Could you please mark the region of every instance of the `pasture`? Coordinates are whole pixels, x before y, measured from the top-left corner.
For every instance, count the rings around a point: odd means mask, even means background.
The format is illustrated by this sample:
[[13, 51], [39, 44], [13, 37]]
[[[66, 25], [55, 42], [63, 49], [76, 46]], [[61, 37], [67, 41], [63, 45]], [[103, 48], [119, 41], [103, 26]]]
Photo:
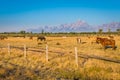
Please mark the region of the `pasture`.
[[[117, 49], [115, 50], [114, 50], [111, 48], [109, 48], [105, 50], [104, 49], [101, 44], [97, 44], [95, 43], [96, 37], [96, 35], [92, 36], [91, 35], [89, 39], [88, 36], [79, 36], [81, 39], [81, 43], [77, 43], [76, 37], [46, 37], [46, 41], [37, 41], [37, 37], [33, 37], [32, 41], [29, 37], [24, 38], [14, 37], [8, 37], [8, 39], [2, 40], [0, 40], [0, 79], [11, 80], [67, 80], [65, 79], [70, 80], [120, 80], [120, 63], [116, 63], [108, 61], [96, 59], [88, 58], [82, 58], [78, 56], [78, 66], [76, 65], [75, 60], [75, 47], [77, 47], [77, 53], [78, 55], [82, 54], [89, 55], [93, 55], [108, 58], [113, 59], [120, 60], [120, 37], [116, 35], [115, 37], [114, 35], [114, 39], [116, 42]], [[23, 47], [24, 47], [25, 44], [27, 47], [27, 56], [25, 59], [23, 55], [24, 53], [24, 51], [23, 50], [15, 48], [10, 47], [10, 55], [8, 54], [8, 50], [7, 46], [9, 42], [10, 46]], [[46, 43], [48, 46], [48, 61], [46, 61]], [[106, 37], [108, 36], [103, 36]]]

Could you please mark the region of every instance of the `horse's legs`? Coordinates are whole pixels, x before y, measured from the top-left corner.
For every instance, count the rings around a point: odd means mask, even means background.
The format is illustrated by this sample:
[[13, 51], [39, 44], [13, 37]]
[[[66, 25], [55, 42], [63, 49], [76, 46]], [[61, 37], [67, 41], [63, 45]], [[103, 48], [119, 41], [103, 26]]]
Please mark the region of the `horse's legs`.
[[43, 40], [46, 41], [46, 39]]
[[117, 47], [116, 46], [112, 46], [113, 50], [116, 50]]
[[104, 50], [108, 49], [107, 48], [107, 46], [104, 46]]
[[41, 41], [43, 40], [42, 38]]

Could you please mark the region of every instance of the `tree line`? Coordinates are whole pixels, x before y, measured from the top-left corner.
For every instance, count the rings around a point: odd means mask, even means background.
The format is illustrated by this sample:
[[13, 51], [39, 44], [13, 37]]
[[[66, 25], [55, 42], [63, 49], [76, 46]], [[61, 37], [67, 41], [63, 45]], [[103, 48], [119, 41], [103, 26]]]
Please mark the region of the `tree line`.
[[84, 35], [88, 35], [92, 34], [90, 35], [103, 34], [104, 35], [105, 34], [109, 35], [110, 34], [120, 35], [120, 29], [115, 30], [117, 31], [111, 31], [109, 28], [107, 32], [103, 32], [103, 29], [100, 29], [96, 32], [59, 32], [55, 33], [51, 32], [46, 32], [43, 30], [42, 29], [40, 33], [27, 32], [24, 30], [22, 30], [18, 32], [4, 32], [0, 33], [0, 37], [1, 35], [4, 36], [9, 36], [14, 37], [18, 37], [29, 36], [27, 37], [32, 36], [36, 36], [34, 37], [42, 35], [45, 36], [57, 36], [55, 37], [59, 36], [57, 37], [62, 36], [77, 36]]

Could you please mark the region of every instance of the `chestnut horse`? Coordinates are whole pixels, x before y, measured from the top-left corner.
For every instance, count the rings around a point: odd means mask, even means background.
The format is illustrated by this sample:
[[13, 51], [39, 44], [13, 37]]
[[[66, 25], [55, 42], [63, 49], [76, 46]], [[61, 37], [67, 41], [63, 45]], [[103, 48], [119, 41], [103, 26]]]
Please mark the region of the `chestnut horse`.
[[30, 36], [29, 39], [32, 40], [33, 40], [33, 36]]
[[96, 43], [101, 43], [101, 44], [104, 48], [105, 49], [109, 46], [113, 48], [114, 49], [116, 49], [115, 42], [115, 40], [106, 38], [102, 38], [98, 37], [97, 36]]

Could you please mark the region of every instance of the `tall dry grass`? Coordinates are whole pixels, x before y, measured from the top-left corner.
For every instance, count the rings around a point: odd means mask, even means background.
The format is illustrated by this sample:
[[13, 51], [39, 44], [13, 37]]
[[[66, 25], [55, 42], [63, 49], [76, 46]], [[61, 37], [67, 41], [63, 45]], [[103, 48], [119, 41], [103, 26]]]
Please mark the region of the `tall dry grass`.
[[[111, 58], [114, 59], [119, 59], [120, 61], [120, 40], [119, 36], [115, 36], [115, 37], [117, 48], [116, 50], [113, 50], [110, 48], [106, 50], [104, 50], [100, 44], [96, 44], [96, 43], [91, 44], [91, 42], [95, 42], [95, 36], [94, 36], [89, 39], [89, 38], [85, 36], [81, 36], [82, 43], [79, 43], [79, 45], [76, 41], [76, 37], [65, 37], [67, 38], [59, 37], [47, 37], [47, 41], [44, 42], [38, 41], [38, 43], [35, 37], [33, 40], [29, 40], [29, 38], [13, 38], [11, 37], [5, 40], [1, 40], [0, 46], [2, 46], [6, 47], [6, 48], [1, 48], [0, 51], [0, 77], [1, 79], [16, 80], [53, 80], [62, 79], [62, 80], [66, 79], [73, 80], [77, 79], [84, 80], [119, 80], [120, 78], [120, 64], [106, 61], [95, 59], [90, 59], [78, 58], [78, 69], [75, 63], [75, 56], [74, 47], [77, 47], [78, 51], [78, 55], [82, 53], [82, 54], [93, 55]], [[23, 50], [15, 49], [11, 49], [11, 55], [8, 55], [7, 49], [7, 44], [9, 43], [12, 46], [24, 47], [23, 46], [25, 43], [28, 48], [29, 46], [29, 50], [35, 50], [33, 51], [27, 51], [27, 58], [24, 58], [23, 54], [24, 52]], [[46, 60], [45, 49], [47, 43], [48, 47], [49, 52], [48, 53], [49, 59], [48, 63]], [[36, 52], [39, 51], [40, 49], [40, 52]], [[39, 45], [37, 44], [40, 43]], [[84, 65], [83, 63], [84, 61]]]

